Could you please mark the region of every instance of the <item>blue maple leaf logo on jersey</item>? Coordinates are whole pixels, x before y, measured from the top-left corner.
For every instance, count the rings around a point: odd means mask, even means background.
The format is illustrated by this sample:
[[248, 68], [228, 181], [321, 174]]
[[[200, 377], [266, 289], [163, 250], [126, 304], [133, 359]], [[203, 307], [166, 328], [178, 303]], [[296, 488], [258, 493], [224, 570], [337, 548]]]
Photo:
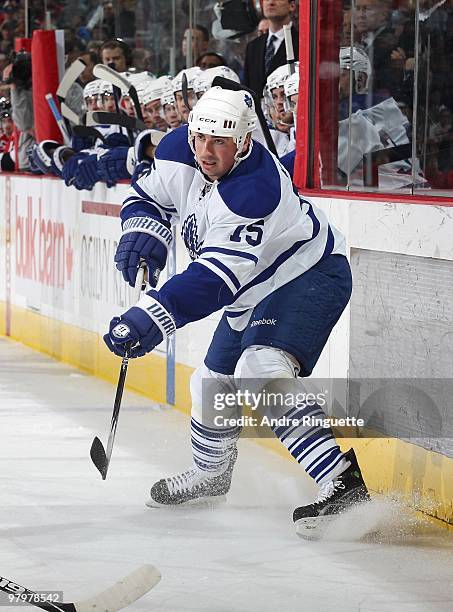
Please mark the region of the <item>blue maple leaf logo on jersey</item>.
[[244, 100], [246, 104], [249, 108], [252, 108], [253, 104], [253, 101], [250, 95], [245, 93]]
[[190, 256], [192, 260], [195, 260], [200, 254], [202, 248], [203, 242], [199, 243], [197, 222], [195, 214], [190, 214], [186, 219], [183, 224], [181, 231], [181, 235], [183, 239]]

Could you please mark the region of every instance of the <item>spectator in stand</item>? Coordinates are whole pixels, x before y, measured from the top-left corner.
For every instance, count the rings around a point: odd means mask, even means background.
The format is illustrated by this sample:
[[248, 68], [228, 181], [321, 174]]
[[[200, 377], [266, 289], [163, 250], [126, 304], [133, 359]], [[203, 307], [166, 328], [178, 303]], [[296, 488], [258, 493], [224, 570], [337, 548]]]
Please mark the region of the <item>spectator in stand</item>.
[[390, 24], [391, 8], [392, 4], [391, 0], [356, 0], [355, 9], [355, 17], [356, 39], [353, 43], [363, 46], [370, 60], [373, 74], [373, 88], [375, 92], [380, 91], [390, 97], [397, 93], [402, 85], [406, 60], [406, 51], [399, 46], [399, 39], [396, 31]]
[[258, 24], [257, 28], [257, 32], [259, 35], [263, 35], [267, 36], [269, 31], [269, 23], [268, 19], [264, 18], [263, 17]]
[[102, 25], [106, 34], [107, 34], [106, 39], [113, 39], [115, 36], [115, 16], [113, 3], [109, 1], [104, 3], [103, 8], [103, 18]]
[[217, 53], [208, 51], [197, 58], [195, 65], [199, 67], [203, 70], [215, 67], [222, 66], [227, 66], [227, 62], [223, 56]]
[[30, 167], [27, 152], [35, 142], [34, 133], [34, 122], [31, 80], [32, 76], [31, 69], [31, 56], [27, 53], [22, 52], [18, 53], [13, 63], [6, 67], [3, 73], [3, 80], [10, 84], [12, 112], [12, 118], [20, 133], [18, 143], [18, 150], [14, 155], [16, 166], [20, 170], [26, 170]]
[[0, 123], [1, 127], [0, 144], [0, 153], [9, 152], [13, 144], [14, 138], [14, 123], [12, 119], [11, 112], [11, 106], [10, 101], [4, 98], [0, 100]]
[[453, 143], [453, 128], [452, 113], [448, 107], [444, 105], [442, 105], [439, 110], [438, 121], [430, 127], [429, 136], [430, 140], [438, 146], [438, 166], [441, 171], [451, 170], [450, 164], [451, 154], [450, 150]]
[[101, 48], [101, 59], [103, 64], [107, 65], [114, 64], [114, 68], [119, 72], [125, 72], [131, 67], [132, 55], [130, 47], [121, 39], [113, 39], [105, 42]]
[[[286, 63], [286, 53], [283, 26], [292, 23], [292, 17], [296, 7], [296, 0], [263, 0], [263, 13], [269, 24], [268, 36], [261, 35], [249, 42], [246, 48], [244, 70], [243, 83], [254, 90], [261, 98], [263, 90], [267, 77], [277, 68]], [[298, 57], [298, 32], [293, 25], [291, 31], [295, 57]]]
[[0, 52], [0, 75], [1, 73], [2, 75], [3, 71], [9, 63], [8, 55], [6, 53]]
[[196, 24], [191, 30], [187, 28], [184, 33], [182, 41], [182, 52], [184, 64], [187, 56], [190, 32], [192, 37], [192, 60], [194, 60], [207, 52], [209, 44], [209, 32], [204, 26]]
[[148, 49], [141, 48], [137, 48], [132, 50], [132, 66], [137, 72], [152, 71], [152, 52]]

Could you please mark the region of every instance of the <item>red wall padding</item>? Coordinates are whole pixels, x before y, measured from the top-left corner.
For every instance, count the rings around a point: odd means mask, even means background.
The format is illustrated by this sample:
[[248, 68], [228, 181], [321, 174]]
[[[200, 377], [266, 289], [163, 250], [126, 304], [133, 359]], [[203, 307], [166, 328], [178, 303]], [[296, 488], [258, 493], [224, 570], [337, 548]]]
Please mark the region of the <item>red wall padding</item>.
[[15, 38], [14, 41], [14, 50], [17, 52], [21, 52], [19, 51], [23, 50], [30, 53], [31, 51], [31, 43], [32, 39], [30, 38]]
[[54, 31], [50, 30], [35, 30], [33, 33], [32, 44], [32, 72], [33, 98], [36, 140], [41, 141], [46, 139], [50, 139], [62, 142], [61, 134], [45, 98], [45, 94], [51, 93], [55, 96], [59, 82], [55, 35]]

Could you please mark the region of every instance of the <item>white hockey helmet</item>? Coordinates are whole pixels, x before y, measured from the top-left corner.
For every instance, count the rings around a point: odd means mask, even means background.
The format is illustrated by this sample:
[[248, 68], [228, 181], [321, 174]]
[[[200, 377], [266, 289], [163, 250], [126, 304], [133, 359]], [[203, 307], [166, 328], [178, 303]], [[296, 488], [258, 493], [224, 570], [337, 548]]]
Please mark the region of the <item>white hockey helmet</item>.
[[[353, 70], [355, 79], [355, 92], [358, 94], [363, 94], [367, 93], [371, 74], [372, 73], [371, 64], [367, 54], [363, 49], [354, 46], [352, 47], [341, 47], [340, 50], [339, 57], [340, 69], [345, 70]], [[359, 79], [359, 74], [365, 74], [365, 79]]]
[[289, 76], [288, 68], [286, 64], [281, 66], [276, 69], [267, 77], [265, 89], [270, 97], [272, 90], [276, 88], [283, 87], [285, 82]]
[[227, 66], [216, 66], [218, 67], [209, 68], [198, 74], [194, 80], [193, 89], [198, 98], [210, 88], [215, 77], [220, 76], [231, 80], [237, 83], [241, 82], [238, 76], [233, 70]]
[[113, 86], [110, 82], [102, 80], [100, 80], [99, 91], [100, 96], [104, 95], [108, 95], [112, 96], [113, 94]]
[[293, 106], [290, 99], [292, 95], [298, 94], [299, 90], [299, 71], [297, 68], [294, 73], [287, 78], [284, 84], [285, 102], [284, 106], [286, 111], [295, 111]]
[[240, 156], [247, 135], [253, 131], [257, 124], [257, 117], [252, 96], [244, 90], [234, 91], [215, 86], [210, 88], [200, 99], [194, 109], [190, 112], [188, 122], [188, 135], [189, 144], [195, 154], [195, 149], [193, 140], [195, 132], [207, 135], [233, 138], [237, 147], [237, 151], [234, 158], [238, 164], [250, 154], [252, 148], [251, 144], [246, 155]]
[[149, 87], [154, 83], [155, 79], [151, 80], [147, 79], [146, 81], [142, 81], [136, 84], [135, 86], [137, 94], [140, 104], [143, 104], [144, 97], [146, 89]]
[[96, 79], [86, 84], [83, 90], [83, 98], [85, 99], [98, 96], [100, 92], [100, 89], [102, 81], [100, 79]]
[[297, 69], [294, 73], [287, 78], [284, 84], [284, 88], [285, 96], [288, 98], [293, 95], [298, 93], [299, 89], [299, 72]]
[[142, 96], [141, 103], [145, 105], [156, 100], [160, 100], [165, 91], [171, 86], [171, 80], [167, 76], [163, 76], [156, 79], [152, 82], [146, 85], [145, 89], [143, 91]]
[[195, 78], [203, 71], [197, 66], [195, 67], [189, 68], [181, 70], [172, 80], [173, 90], [174, 93], [182, 91], [182, 84], [183, 76], [185, 73], [187, 80], [187, 85], [188, 89], [193, 89], [193, 85]]
[[170, 81], [169, 88], [164, 91], [161, 97], [161, 102], [163, 108], [166, 104], [175, 105], [175, 99], [173, 89], [171, 82]]

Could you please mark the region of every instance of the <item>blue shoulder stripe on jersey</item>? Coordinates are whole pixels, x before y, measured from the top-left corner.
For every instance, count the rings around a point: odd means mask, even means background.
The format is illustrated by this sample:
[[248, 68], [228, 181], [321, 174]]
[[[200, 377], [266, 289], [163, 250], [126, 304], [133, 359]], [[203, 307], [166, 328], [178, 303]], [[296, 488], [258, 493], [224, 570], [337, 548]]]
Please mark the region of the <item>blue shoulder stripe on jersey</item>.
[[[161, 208], [167, 212], [178, 212], [175, 207], [163, 206], [157, 202], [152, 198], [149, 195], [146, 199], [146, 204], [154, 204], [160, 208]], [[145, 198], [141, 198], [141, 197], [137, 195], [135, 196], [131, 196], [125, 199], [123, 203], [123, 207], [130, 206], [134, 202], [143, 202]]]
[[169, 133], [161, 140], [155, 152], [155, 158], [158, 160], [172, 161], [181, 163], [189, 166], [195, 169], [196, 165], [193, 153], [188, 143], [188, 125], [184, 125]]
[[[260, 143], [254, 142], [250, 156], [239, 164], [230, 174], [219, 180], [218, 191], [227, 207], [236, 215], [253, 219], [266, 217], [276, 209], [280, 201], [281, 195], [281, 183], [282, 177], [277, 167], [277, 163], [270, 153]], [[283, 174], [284, 180], [290, 180], [288, 176]]]
[[239, 290], [240, 284], [237, 278], [233, 272], [224, 264], [218, 260], [214, 258], [208, 257], [204, 257], [200, 260], [205, 260], [210, 262], [222, 271], [226, 275], [228, 276], [236, 289]]
[[258, 259], [255, 255], [242, 251], [238, 251], [221, 247], [208, 247], [201, 249], [200, 254], [207, 252], [215, 252], [224, 254], [229, 255], [236, 256], [251, 260], [256, 264], [258, 263]]
[[235, 296], [236, 299], [252, 287], [266, 281], [275, 273], [278, 268], [282, 265], [304, 245], [314, 239], [319, 234], [320, 228], [320, 224], [314, 212], [311, 204], [307, 202], [309, 206], [307, 213], [311, 218], [313, 225], [313, 232], [311, 238], [294, 243], [289, 249], [279, 255], [273, 263], [259, 274], [251, 281], [240, 289]]
[[333, 233], [329, 224], [328, 229], [328, 235], [325, 248], [322, 256], [321, 261], [331, 254], [334, 248], [335, 241]]
[[[132, 216], [137, 216], [150, 215], [159, 219], [163, 219], [162, 212], [150, 203], [139, 199], [139, 201], [123, 206], [120, 213], [120, 217], [123, 222]], [[138, 215], [137, 213], [142, 213]]]
[[296, 150], [293, 150], [280, 158], [280, 162], [289, 174], [291, 178], [292, 180], [294, 176], [295, 157], [296, 155]]

